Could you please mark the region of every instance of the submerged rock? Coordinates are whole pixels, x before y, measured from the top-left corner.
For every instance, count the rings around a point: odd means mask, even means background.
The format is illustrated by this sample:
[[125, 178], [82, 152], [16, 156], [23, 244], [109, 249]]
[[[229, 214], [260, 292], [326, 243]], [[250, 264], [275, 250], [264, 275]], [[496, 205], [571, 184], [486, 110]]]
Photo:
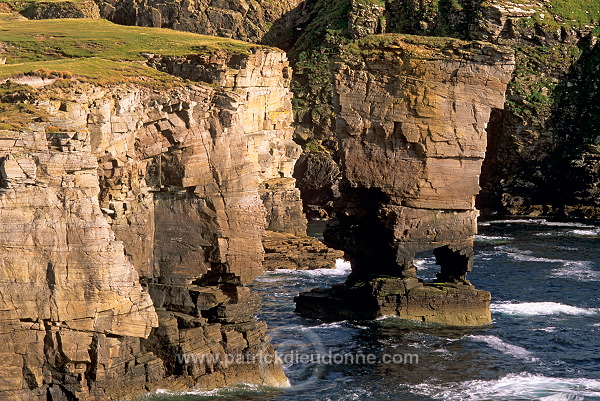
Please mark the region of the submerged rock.
[[489, 292], [476, 289], [466, 284], [446, 283], [424, 283], [414, 278], [385, 278], [381, 277], [348, 285], [339, 285], [327, 290], [317, 289], [299, 294], [295, 299], [297, 306], [296, 311], [302, 315], [307, 317], [329, 321], [352, 319], [371, 320], [386, 316], [397, 316], [404, 319], [455, 326], [475, 326], [488, 324], [492, 321], [489, 306], [491, 297]]

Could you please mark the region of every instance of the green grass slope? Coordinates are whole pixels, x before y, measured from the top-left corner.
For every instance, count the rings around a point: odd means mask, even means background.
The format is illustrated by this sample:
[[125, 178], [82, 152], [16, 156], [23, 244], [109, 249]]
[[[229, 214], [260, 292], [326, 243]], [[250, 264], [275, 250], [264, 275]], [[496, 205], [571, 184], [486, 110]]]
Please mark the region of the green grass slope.
[[192, 54], [208, 54], [223, 51], [234, 54], [246, 54], [256, 45], [229, 39], [156, 28], [133, 27], [117, 25], [105, 20], [93, 19], [15, 20], [12, 14], [0, 14], [0, 40], [4, 49], [1, 56], [6, 58], [6, 64], [0, 66], [0, 79], [5, 79], [15, 75], [29, 73], [39, 70], [59, 71], [63, 75], [72, 75], [105, 82], [128, 82], [132, 80], [166, 82], [174, 78], [138, 63], [145, 60], [144, 53], [151, 53], [172, 56], [180, 56]]

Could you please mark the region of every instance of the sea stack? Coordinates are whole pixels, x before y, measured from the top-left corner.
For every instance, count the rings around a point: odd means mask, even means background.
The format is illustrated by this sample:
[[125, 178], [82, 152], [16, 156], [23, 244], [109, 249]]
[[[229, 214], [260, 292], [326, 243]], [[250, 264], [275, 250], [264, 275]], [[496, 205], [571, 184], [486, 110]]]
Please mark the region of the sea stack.
[[[479, 176], [486, 149], [486, 128], [492, 108], [503, 108], [505, 91], [514, 67], [514, 56], [510, 49], [484, 42], [402, 35], [377, 35], [364, 38], [346, 47], [333, 65], [336, 132], [340, 150], [343, 179], [336, 205], [336, 219], [330, 223], [324, 237], [329, 244], [343, 250], [352, 264], [352, 272], [345, 284], [326, 291], [321, 290], [300, 294], [297, 298], [297, 311], [304, 315], [329, 320], [352, 318], [370, 319], [387, 315], [395, 315], [412, 320], [462, 326], [484, 325], [491, 322], [489, 307], [490, 293], [475, 289], [465, 277], [473, 265], [473, 237], [476, 233], [478, 212], [473, 203], [479, 188]], [[414, 260], [417, 254], [431, 250], [441, 268], [434, 283], [426, 283], [419, 279]]]

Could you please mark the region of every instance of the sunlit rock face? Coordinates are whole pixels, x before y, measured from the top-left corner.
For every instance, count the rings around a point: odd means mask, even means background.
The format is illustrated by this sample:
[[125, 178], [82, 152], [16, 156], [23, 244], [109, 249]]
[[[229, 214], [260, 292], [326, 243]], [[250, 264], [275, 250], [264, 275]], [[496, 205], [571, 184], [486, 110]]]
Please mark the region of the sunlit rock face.
[[[478, 180], [486, 148], [486, 127], [492, 108], [503, 108], [505, 91], [514, 65], [514, 58], [510, 50], [483, 42], [467, 42], [450, 39], [392, 35], [379, 35], [365, 38], [348, 47], [340, 60], [334, 63], [334, 101], [336, 112], [336, 127], [343, 170], [343, 181], [337, 207], [337, 219], [326, 233], [326, 240], [345, 251], [354, 268], [347, 284], [394, 276], [403, 282], [391, 294], [380, 291], [380, 284], [374, 283], [368, 293], [377, 298], [372, 308], [374, 314], [393, 313], [410, 318], [448, 323], [454, 319], [440, 318], [438, 311], [428, 314], [418, 310], [419, 296], [402, 307], [408, 296], [425, 291], [420, 298], [453, 297], [470, 310], [468, 318], [456, 317], [456, 324], [477, 324], [489, 322], [488, 295], [477, 292], [460, 301], [447, 290], [434, 291], [416, 279], [415, 255], [432, 249], [441, 268], [438, 281], [463, 288], [463, 292], [475, 291], [465, 278], [473, 263], [473, 238], [478, 214], [474, 206], [474, 198], [479, 190]], [[444, 298], [439, 304], [456, 314], [461, 308]], [[392, 296], [398, 299], [383, 300]]]
[[159, 89], [141, 85], [99, 85], [75, 82], [65, 87], [38, 88], [34, 105], [48, 113], [48, 120], [19, 131], [0, 132], [0, 357], [0, 399], [21, 400], [130, 399], [157, 388], [214, 388], [243, 382], [283, 387], [288, 382], [275, 358], [256, 359], [254, 363], [226, 364], [201, 360], [182, 360], [180, 355], [274, 355], [264, 323], [253, 319], [261, 301], [243, 285], [262, 272], [263, 250], [261, 242], [266, 227], [302, 234], [306, 229], [300, 198], [290, 174], [300, 149], [291, 140], [291, 95], [288, 88], [290, 72], [284, 53], [257, 47], [252, 53], [233, 60], [225, 54], [206, 59], [160, 60], [163, 69], [184, 77], [186, 69], [209, 71], [220, 85], [178, 83]]
[[285, 17], [287, 13], [301, 4], [301, 0], [285, 0], [274, 2], [250, 2], [243, 0], [220, 0], [216, 1], [204, 0], [185, 1], [177, 0], [168, 2], [153, 0], [102, 0], [97, 2], [99, 6], [101, 16], [118, 24], [166, 28], [209, 35], [213, 35], [259, 43], [266, 34], [270, 33], [270, 29], [275, 22]]

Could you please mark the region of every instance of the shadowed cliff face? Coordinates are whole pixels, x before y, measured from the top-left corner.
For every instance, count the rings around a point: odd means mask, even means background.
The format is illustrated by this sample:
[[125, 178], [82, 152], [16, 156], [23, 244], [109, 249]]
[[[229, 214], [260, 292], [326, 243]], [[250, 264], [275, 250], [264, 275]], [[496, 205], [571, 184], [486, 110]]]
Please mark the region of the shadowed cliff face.
[[[252, 318], [260, 306], [259, 298], [242, 285], [261, 273], [263, 254], [261, 239], [265, 228], [278, 225], [300, 233], [306, 230], [300, 199], [290, 174], [299, 151], [292, 138], [288, 64], [282, 52], [260, 49], [234, 62], [225, 55], [211, 57], [211, 63], [182, 59], [160, 60], [165, 69], [184, 77], [187, 70], [214, 69], [221, 86], [182, 84], [160, 90], [130, 85], [104, 87], [76, 82], [65, 88], [40, 88], [36, 94], [36, 106], [47, 111], [50, 120], [21, 131], [1, 131], [0, 244], [0, 340], [0, 399], [128, 399], [157, 388], [213, 388], [242, 382], [282, 386], [287, 382], [280, 365], [271, 360], [225, 366], [210, 361], [182, 362], [176, 355], [187, 354], [274, 355], [264, 324]], [[286, 199], [264, 208], [270, 199]]]
[[154, 1], [124, 0], [98, 0], [101, 16], [119, 24], [167, 28], [209, 35], [214, 35], [260, 43], [261, 38], [266, 34], [271, 24], [302, 2], [297, 0], [288, 0], [273, 2], [248, 2], [241, 0], [220, 0], [214, 1], [202, 0], [189, 2], [179, 1], [166, 2]]
[[[513, 53], [508, 49], [481, 42], [466, 42], [450, 39], [389, 35], [365, 37], [347, 48], [340, 59], [334, 63], [334, 102], [336, 113], [336, 128], [343, 170], [343, 180], [336, 206], [337, 221], [326, 231], [326, 240], [344, 250], [352, 262], [352, 273], [346, 285], [358, 288], [367, 282], [370, 290], [359, 290], [362, 297], [375, 303], [364, 308], [376, 316], [390, 313], [413, 319], [452, 324], [480, 324], [489, 322], [488, 297], [469, 286], [465, 276], [472, 266], [473, 242], [478, 214], [474, 207], [474, 197], [479, 192], [478, 179], [486, 147], [486, 127], [492, 108], [502, 108], [506, 88], [514, 65]], [[460, 286], [457, 294], [428, 294], [429, 288], [413, 278], [418, 274], [413, 262], [416, 253], [433, 250], [441, 269], [437, 281]], [[429, 312], [421, 304], [447, 296], [456, 298], [453, 302], [442, 301]], [[378, 277], [398, 277], [394, 283], [379, 283]], [[398, 299], [387, 299], [382, 294], [402, 294]]]

